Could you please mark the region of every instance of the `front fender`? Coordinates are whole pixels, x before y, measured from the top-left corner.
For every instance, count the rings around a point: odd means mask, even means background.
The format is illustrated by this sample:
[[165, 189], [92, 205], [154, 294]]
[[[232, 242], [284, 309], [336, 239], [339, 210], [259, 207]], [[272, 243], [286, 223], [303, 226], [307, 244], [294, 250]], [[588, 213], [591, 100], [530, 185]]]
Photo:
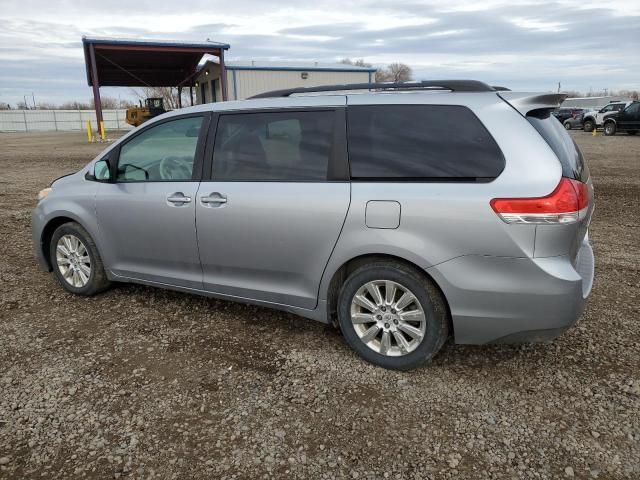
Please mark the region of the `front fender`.
[[95, 206], [95, 200], [97, 184], [81, 179], [76, 174], [60, 180], [65, 183], [73, 181], [73, 186], [54, 188], [48, 197], [39, 202], [32, 213], [32, 237], [34, 253], [41, 267], [49, 271], [51, 267], [47, 261], [47, 247], [44, 243], [44, 237], [48, 225], [60, 218], [67, 218], [80, 224], [91, 236], [99, 250], [101, 249]]

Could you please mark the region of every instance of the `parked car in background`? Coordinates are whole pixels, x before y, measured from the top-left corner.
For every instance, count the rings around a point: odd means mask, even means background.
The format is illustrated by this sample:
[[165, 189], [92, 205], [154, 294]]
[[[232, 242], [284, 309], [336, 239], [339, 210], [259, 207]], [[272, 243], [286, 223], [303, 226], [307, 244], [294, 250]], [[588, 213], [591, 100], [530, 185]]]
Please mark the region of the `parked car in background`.
[[[386, 368], [406, 370], [432, 359], [450, 335], [459, 344], [514, 343], [550, 340], [571, 327], [581, 315], [593, 284], [594, 258], [587, 234], [594, 206], [592, 180], [580, 149], [550, 113], [565, 95], [503, 92], [477, 81], [437, 81], [405, 84], [382, 83], [312, 87], [264, 93], [246, 101], [209, 103], [156, 116], [115, 142], [78, 172], [61, 178], [40, 192], [32, 218], [33, 244], [41, 267], [53, 273], [62, 287], [77, 295], [94, 295], [116, 281], [142, 284], [281, 309], [319, 321], [339, 325], [347, 343], [365, 360]], [[374, 88], [381, 92], [344, 93]], [[227, 338], [235, 334], [232, 329], [219, 332]]]
[[610, 113], [623, 110], [630, 102], [612, 102], [598, 110], [591, 110], [584, 113], [583, 118], [583, 128], [585, 132], [591, 132], [595, 129], [603, 125], [605, 116]]
[[570, 130], [574, 128], [582, 128], [583, 117], [585, 110], [578, 108], [560, 108], [553, 112], [553, 115], [562, 123], [566, 130]]
[[575, 118], [575, 117], [583, 112], [583, 110], [578, 108], [566, 108], [558, 108], [552, 111], [552, 115], [556, 118], [563, 124], [566, 120]]
[[604, 120], [604, 133], [609, 136], [614, 135], [620, 131], [628, 133], [630, 135], [635, 135], [640, 129], [640, 102], [636, 101], [629, 104], [624, 110], [617, 112], [613, 112], [607, 115]]

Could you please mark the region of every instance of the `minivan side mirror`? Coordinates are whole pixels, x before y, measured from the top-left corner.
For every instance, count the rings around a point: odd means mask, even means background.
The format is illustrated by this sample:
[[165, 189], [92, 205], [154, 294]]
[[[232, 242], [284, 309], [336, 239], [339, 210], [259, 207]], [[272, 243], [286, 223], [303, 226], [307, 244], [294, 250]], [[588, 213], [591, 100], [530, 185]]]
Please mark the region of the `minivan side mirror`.
[[85, 179], [98, 182], [109, 183], [112, 181], [111, 176], [111, 171], [109, 161], [108, 159], [101, 159], [93, 164], [93, 172], [89, 171], [85, 174]]

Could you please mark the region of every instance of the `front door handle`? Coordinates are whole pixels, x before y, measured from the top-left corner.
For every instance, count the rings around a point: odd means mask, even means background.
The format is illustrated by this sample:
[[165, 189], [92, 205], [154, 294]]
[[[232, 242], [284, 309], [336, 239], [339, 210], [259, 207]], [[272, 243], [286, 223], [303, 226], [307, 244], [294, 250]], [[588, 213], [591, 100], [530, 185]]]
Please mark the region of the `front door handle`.
[[219, 205], [227, 203], [227, 197], [217, 192], [214, 192], [207, 196], [202, 196], [201, 199], [202, 204], [207, 205]]
[[191, 202], [191, 197], [187, 196], [186, 196], [181, 192], [175, 192], [167, 197], [167, 201], [177, 206], [180, 206]]

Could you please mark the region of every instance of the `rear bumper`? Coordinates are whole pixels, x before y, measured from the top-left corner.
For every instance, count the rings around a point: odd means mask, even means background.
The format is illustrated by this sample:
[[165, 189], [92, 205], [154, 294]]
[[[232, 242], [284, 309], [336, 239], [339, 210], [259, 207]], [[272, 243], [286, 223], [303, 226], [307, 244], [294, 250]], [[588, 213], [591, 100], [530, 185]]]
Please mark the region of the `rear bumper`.
[[585, 240], [574, 262], [567, 256], [536, 258], [517, 258], [470, 255], [456, 258], [433, 267], [428, 270], [442, 289], [450, 306], [456, 343], [469, 344], [534, 342], [551, 340], [570, 328], [582, 314], [593, 283], [594, 271], [594, 258], [590, 244]]

